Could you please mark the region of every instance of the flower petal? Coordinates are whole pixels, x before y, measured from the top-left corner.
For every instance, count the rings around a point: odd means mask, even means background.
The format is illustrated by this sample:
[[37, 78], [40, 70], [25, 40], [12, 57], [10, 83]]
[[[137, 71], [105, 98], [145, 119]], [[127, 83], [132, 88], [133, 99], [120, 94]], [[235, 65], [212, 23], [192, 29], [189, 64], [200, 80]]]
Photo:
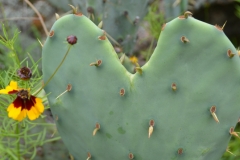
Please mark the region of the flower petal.
[[34, 108], [35, 106], [37, 110], [41, 113], [44, 111], [44, 106], [42, 102], [42, 99], [38, 98], [35, 98], [35, 102], [36, 102], [34, 106]]
[[21, 107], [16, 108], [16, 106], [15, 108], [13, 103], [11, 103], [8, 108], [7, 110], [8, 112], [8, 117], [12, 118], [16, 120], [19, 115], [21, 111]]
[[11, 80], [10, 85], [6, 86], [6, 88], [5, 89], [1, 89], [0, 92], [0, 94], [10, 94], [17, 93], [18, 92], [18, 88], [17, 83], [18, 82], [12, 81]]
[[8, 113], [9, 112], [14, 109], [14, 104], [13, 103], [9, 105], [7, 109]]
[[27, 110], [26, 109], [22, 109], [24, 110], [21, 110], [20, 114], [18, 116], [15, 120], [21, 121], [25, 118], [27, 114]]
[[12, 102], [15, 108], [22, 108], [24, 104], [23, 102], [24, 102], [21, 98], [17, 96], [15, 100]]
[[34, 119], [38, 118], [41, 113], [34, 107], [30, 107], [32, 108], [29, 110], [27, 110], [27, 114], [29, 119], [32, 120], [36, 120]]

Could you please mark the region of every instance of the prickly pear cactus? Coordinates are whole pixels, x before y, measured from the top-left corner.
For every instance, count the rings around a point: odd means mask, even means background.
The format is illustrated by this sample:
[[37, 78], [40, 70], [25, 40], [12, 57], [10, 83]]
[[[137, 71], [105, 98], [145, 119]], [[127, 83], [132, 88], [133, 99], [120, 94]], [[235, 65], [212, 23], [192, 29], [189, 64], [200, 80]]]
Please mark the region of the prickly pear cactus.
[[192, 10], [196, 11], [197, 10], [201, 7], [205, 7], [214, 3], [221, 3], [219, 4], [228, 3], [232, 3], [233, 0], [227, 0], [229, 1], [223, 0], [162, 0], [163, 7], [165, 16], [167, 20], [168, 21], [172, 19], [182, 13], [186, 10]]
[[121, 160], [127, 159], [146, 160], [162, 159], [167, 160], [219, 160], [226, 149], [231, 136], [238, 136], [234, 129], [240, 114], [240, 62], [237, 52], [220, 27], [210, 25], [195, 19], [186, 12], [185, 16], [180, 16], [163, 26], [157, 47], [149, 61], [142, 68], [138, 67], [137, 73], [131, 74], [123, 67], [114, 50], [103, 31], [93, 24], [89, 19], [82, 15], [68, 15], [61, 18], [53, 25], [50, 36], [46, 40], [43, 50], [43, 70], [44, 82], [47, 82], [58, 66], [62, 64], [54, 76], [45, 88], [46, 92], [49, 93], [48, 100], [55, 119], [58, 130], [71, 155], [77, 160], [87, 159], [102, 160], [108, 160], [112, 159]]
[[176, 0], [178, 1], [174, 0], [163, 0], [162, 3], [164, 7], [163, 6], [165, 16], [167, 20], [167, 21], [171, 20], [177, 16], [182, 13], [186, 10], [187, 10], [188, 6], [188, 0], [180, 0], [182, 1]]
[[[142, 21], [148, 10], [148, 5], [153, 1], [151, 0], [114, 0], [108, 1], [110, 0], [71, 0], [74, 6], [79, 6], [79, 10], [92, 20], [95, 24], [99, 24], [103, 20], [103, 29], [116, 41], [121, 45], [125, 54], [132, 55], [137, 36], [137, 30], [141, 21]], [[50, 4], [51, 3], [56, 6], [62, 6], [59, 8], [65, 8], [66, 12], [70, 7], [66, 7], [68, 3], [67, 0], [60, 0], [56, 1], [54, 0], [50, 0]], [[116, 45], [115, 43], [112, 44]]]
[[106, 2], [105, 7], [104, 5], [103, 22], [103, 29], [123, 46], [123, 51], [129, 55], [131, 55], [133, 51], [135, 42], [136, 42], [136, 33], [139, 26], [139, 24], [143, 19], [147, 12], [149, 0], [129, 0], [125, 1], [121, 0], [113, 0], [110, 2]]

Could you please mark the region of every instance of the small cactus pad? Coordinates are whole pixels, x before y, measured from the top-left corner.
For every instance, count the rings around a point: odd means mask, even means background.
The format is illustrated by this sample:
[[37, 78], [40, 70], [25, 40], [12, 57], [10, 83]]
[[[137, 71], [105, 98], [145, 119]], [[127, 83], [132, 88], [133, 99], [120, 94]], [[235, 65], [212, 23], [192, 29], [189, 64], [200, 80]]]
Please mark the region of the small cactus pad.
[[[47, 38], [43, 48], [43, 78], [46, 83], [61, 63], [69, 48], [69, 52], [64, 61], [50, 82], [45, 88], [45, 92], [49, 93], [48, 100], [60, 134], [71, 155], [77, 160], [89, 159], [100, 160], [126, 160], [130, 159], [143, 160], [219, 160], [226, 150], [229, 141], [234, 132], [234, 127], [239, 119], [240, 111], [240, 60], [237, 55], [237, 51], [222, 31], [213, 26], [197, 20], [190, 16], [186, 18], [179, 17], [166, 24], [165, 28], [161, 33], [157, 46], [150, 60], [142, 67], [138, 66], [138, 72], [131, 74], [124, 68], [107, 38], [99, 39], [105, 33], [83, 15], [79, 16], [74, 14], [64, 16], [56, 21], [51, 30], [54, 31], [54, 35]], [[73, 45], [68, 44], [67, 39], [69, 35], [76, 36], [77, 42]], [[65, 87], [71, 84], [71, 90], [67, 92]], [[220, 121], [216, 123], [216, 117]]]

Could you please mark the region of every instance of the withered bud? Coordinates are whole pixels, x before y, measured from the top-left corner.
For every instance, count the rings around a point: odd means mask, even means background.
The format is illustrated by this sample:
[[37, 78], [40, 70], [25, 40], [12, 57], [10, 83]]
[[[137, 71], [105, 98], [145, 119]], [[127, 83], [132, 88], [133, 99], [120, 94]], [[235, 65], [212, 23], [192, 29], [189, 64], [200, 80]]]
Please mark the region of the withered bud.
[[89, 6], [87, 9], [87, 12], [91, 14], [95, 13], [94, 12], [94, 9], [93, 8]]
[[73, 45], [77, 43], [77, 37], [73, 35], [71, 35], [67, 37], [67, 42], [71, 45]]
[[17, 72], [17, 75], [23, 80], [29, 80], [32, 76], [32, 72], [30, 68], [26, 67], [24, 67], [20, 68]]

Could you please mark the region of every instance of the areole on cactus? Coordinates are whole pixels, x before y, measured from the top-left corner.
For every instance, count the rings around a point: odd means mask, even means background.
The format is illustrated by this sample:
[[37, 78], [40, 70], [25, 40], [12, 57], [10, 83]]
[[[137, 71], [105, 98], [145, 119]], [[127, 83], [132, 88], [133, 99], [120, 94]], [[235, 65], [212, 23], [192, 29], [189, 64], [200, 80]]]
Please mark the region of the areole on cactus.
[[[126, 159], [146, 160], [161, 159], [168, 160], [172, 159], [193, 160], [207, 159], [212, 160], [218, 160], [226, 150], [231, 136], [238, 136], [234, 129], [240, 114], [240, 101], [238, 97], [240, 92], [240, 61], [235, 48], [224, 34], [223, 30], [195, 19], [187, 11], [184, 16], [180, 16], [165, 25], [162, 30], [157, 46], [150, 60], [142, 67], [138, 66], [141, 71], [131, 74], [124, 68], [107, 38], [100, 38], [105, 32], [99, 28], [86, 17], [73, 14], [59, 18], [50, 31], [54, 31], [54, 35], [47, 38], [43, 48], [43, 77], [46, 82], [58, 67], [69, 47], [65, 42], [67, 37], [71, 35], [76, 36], [78, 42], [71, 47], [69, 53], [62, 65], [48, 84], [45, 89], [47, 93], [51, 93], [48, 98], [51, 109], [56, 120], [58, 130], [71, 155], [77, 160], [88, 159], [102, 160], [111, 159], [121, 160]], [[70, 85], [71, 90], [65, 88]]]

